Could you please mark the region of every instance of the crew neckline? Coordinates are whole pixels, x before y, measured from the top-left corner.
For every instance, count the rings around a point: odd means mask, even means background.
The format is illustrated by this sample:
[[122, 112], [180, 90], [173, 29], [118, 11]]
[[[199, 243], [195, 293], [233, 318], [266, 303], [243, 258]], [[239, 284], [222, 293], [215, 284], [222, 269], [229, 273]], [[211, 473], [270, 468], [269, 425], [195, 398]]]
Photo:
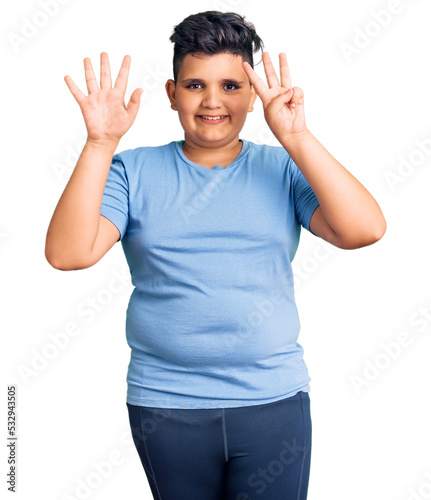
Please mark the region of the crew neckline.
[[225, 167], [221, 167], [220, 165], [216, 165], [211, 168], [195, 163], [188, 159], [183, 150], [183, 145], [185, 141], [184, 139], [182, 140], [174, 141], [176, 151], [184, 162], [190, 167], [202, 171], [210, 171], [230, 170], [238, 165], [241, 160], [246, 156], [249, 151], [250, 147], [250, 142], [244, 139], [239, 139], [239, 141], [243, 143], [242, 148], [240, 152], [233, 162]]

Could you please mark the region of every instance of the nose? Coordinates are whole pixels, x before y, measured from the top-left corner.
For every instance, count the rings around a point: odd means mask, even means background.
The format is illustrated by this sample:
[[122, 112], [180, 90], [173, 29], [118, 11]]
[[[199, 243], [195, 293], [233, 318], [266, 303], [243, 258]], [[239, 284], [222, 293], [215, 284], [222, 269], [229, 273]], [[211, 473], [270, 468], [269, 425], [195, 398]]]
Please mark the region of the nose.
[[202, 106], [205, 108], [212, 109], [216, 109], [220, 107], [221, 107], [221, 102], [220, 95], [218, 89], [214, 88], [207, 87], [204, 92], [202, 98]]

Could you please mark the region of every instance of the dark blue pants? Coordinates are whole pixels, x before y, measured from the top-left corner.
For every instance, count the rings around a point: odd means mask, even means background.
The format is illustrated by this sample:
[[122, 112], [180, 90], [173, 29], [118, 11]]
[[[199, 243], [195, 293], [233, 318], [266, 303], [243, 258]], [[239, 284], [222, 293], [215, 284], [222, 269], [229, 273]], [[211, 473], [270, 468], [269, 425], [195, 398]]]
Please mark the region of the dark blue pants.
[[312, 429], [310, 411], [310, 401], [308, 392], [299, 391], [296, 395], [272, 403], [234, 408], [206, 409], [176, 409], [143, 407], [127, 404], [132, 436], [155, 500], [306, 500], [310, 469]]

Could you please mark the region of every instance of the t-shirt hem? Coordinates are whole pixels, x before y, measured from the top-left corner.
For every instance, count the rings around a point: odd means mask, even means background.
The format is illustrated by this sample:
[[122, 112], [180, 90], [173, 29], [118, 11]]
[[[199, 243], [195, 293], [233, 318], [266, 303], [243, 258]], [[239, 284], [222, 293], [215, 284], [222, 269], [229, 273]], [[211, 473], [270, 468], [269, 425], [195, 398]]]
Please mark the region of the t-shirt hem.
[[125, 227], [124, 229], [124, 223], [120, 219], [115, 212], [115, 210], [113, 210], [108, 207], [104, 206], [102, 206], [99, 214], [105, 217], [109, 220], [116, 226], [120, 233], [120, 240], [122, 239], [125, 233], [126, 229]]
[[251, 400], [225, 400], [203, 399], [199, 402], [180, 401], [170, 401], [162, 402], [159, 400], [144, 399], [128, 395], [126, 401], [129, 404], [135, 406], [140, 406], [152, 408], [192, 409], [207, 409], [232, 408], [254, 406], [271, 403], [287, 398], [292, 397], [300, 391], [306, 392], [310, 392], [310, 386], [308, 383], [302, 387], [298, 388], [280, 396], [259, 400], [249, 401]]
[[310, 229], [310, 221], [315, 211], [318, 207], [320, 204], [320, 202], [315, 198], [313, 203], [311, 203], [307, 209], [308, 212], [306, 216], [306, 222], [307, 220], [305, 227], [307, 230], [313, 234], [314, 234]]

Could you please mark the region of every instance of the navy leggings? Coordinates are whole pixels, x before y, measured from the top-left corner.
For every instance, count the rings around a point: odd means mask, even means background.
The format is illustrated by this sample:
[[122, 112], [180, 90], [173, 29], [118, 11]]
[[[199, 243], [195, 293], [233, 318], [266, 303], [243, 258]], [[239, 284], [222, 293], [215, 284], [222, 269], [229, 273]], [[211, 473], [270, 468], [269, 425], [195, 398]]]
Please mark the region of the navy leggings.
[[137, 406], [127, 403], [132, 436], [155, 500], [306, 500], [310, 469], [312, 429], [310, 411], [310, 401], [308, 392], [301, 391], [293, 396], [270, 403], [243, 407], [211, 409], [189, 409], [157, 408]]

